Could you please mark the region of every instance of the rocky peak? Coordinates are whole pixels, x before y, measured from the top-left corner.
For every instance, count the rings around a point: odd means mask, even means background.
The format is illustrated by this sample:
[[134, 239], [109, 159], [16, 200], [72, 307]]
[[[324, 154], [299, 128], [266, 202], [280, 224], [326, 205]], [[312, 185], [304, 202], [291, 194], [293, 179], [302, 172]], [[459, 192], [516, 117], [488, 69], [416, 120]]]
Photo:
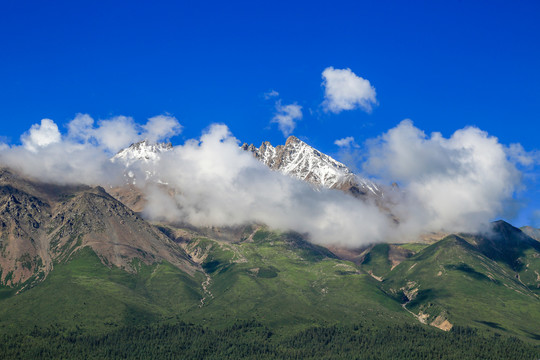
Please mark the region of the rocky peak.
[[[294, 144], [305, 143], [300, 140], [296, 137], [291, 135], [291, 136], [288, 137], [285, 144], [286, 148], [288, 146], [292, 146]], [[265, 142], [268, 143], [270, 142]]]
[[294, 136], [290, 136], [286, 141], [285, 145], [272, 146], [269, 142], [263, 142], [258, 149], [253, 145], [243, 144], [242, 149], [250, 152], [259, 160], [272, 169], [308, 182], [318, 187], [333, 188], [351, 192], [356, 196], [364, 195], [369, 193], [380, 197], [381, 191], [377, 185], [366, 179], [358, 177], [345, 165], [312, 147]]
[[127, 167], [135, 162], [140, 161], [146, 163], [158, 161], [160, 158], [160, 154], [174, 149], [171, 143], [152, 143], [146, 139], [139, 142], [131, 144], [128, 148], [122, 150], [115, 155], [110, 161], [117, 162], [115, 161], [123, 162]]
[[115, 156], [111, 158], [111, 162], [125, 165], [124, 177], [127, 185], [136, 185], [137, 179], [140, 175], [140, 171], [132, 171], [135, 167], [143, 171], [143, 174], [146, 180], [153, 179], [158, 182], [162, 182], [158, 179], [156, 179], [156, 173], [155, 166], [161, 158], [161, 155], [174, 149], [171, 143], [153, 143], [147, 140], [143, 140], [132, 144], [128, 147], [118, 152]]

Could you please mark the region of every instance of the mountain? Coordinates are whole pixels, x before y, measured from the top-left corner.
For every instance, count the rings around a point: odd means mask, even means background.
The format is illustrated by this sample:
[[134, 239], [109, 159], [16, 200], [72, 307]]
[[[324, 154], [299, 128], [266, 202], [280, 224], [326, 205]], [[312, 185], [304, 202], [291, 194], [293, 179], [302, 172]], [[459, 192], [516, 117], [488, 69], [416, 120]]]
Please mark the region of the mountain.
[[308, 182], [318, 187], [323, 187], [342, 190], [349, 192], [356, 196], [373, 196], [377, 198], [382, 196], [382, 189], [374, 183], [364, 178], [359, 177], [352, 172], [348, 167], [329, 156], [315, 149], [292, 135], [286, 141], [285, 145], [272, 146], [269, 142], [263, 142], [261, 146], [257, 148], [253, 145], [243, 144], [241, 148], [246, 151], [253, 153], [254, 157], [261, 161], [273, 170], [278, 171], [282, 173]]
[[152, 143], [147, 140], [143, 140], [132, 144], [128, 147], [118, 152], [111, 160], [111, 161], [125, 164], [127, 168], [135, 162], [151, 163], [160, 160], [160, 154], [173, 150], [172, 143]]
[[103, 263], [130, 271], [136, 271], [134, 261], [149, 264], [165, 261], [190, 274], [194, 274], [198, 269], [181, 248], [100, 187], [76, 186], [62, 186], [42, 183], [22, 177], [7, 169], [0, 169], [0, 283], [11, 286], [29, 285], [43, 280], [57, 263], [67, 261], [82, 248], [88, 247], [92, 249]]
[[540, 254], [540, 243], [519, 229], [501, 220], [492, 223], [492, 233], [488, 234], [470, 235], [463, 235], [473, 243], [478, 250], [491, 259], [508, 267], [509, 269], [518, 273], [523, 271], [531, 265], [527, 261], [528, 253], [533, 253]]
[[[241, 149], [251, 152], [255, 157], [273, 170], [305, 181], [316, 187], [323, 187], [340, 190], [362, 199], [371, 198], [388, 211], [384, 205], [383, 192], [380, 186], [367, 179], [358, 176], [346, 166], [295, 137], [291, 135], [287, 140], [285, 145], [272, 146], [269, 142], [264, 142], [259, 149], [252, 145], [242, 144]], [[107, 192], [136, 212], [141, 212], [144, 208], [146, 201], [144, 193], [137, 186], [137, 178], [143, 176], [146, 180], [150, 180], [163, 185], [168, 185], [159, 178], [154, 165], [158, 162], [163, 154], [173, 149], [171, 143], [151, 143], [147, 139], [133, 144], [117, 153], [110, 161], [125, 165], [124, 177], [125, 181], [124, 185], [108, 188]]]
[[[55, 344], [52, 348], [63, 349], [74, 344], [99, 344], [126, 334], [135, 334], [143, 345], [149, 338], [160, 341], [171, 336], [171, 329], [191, 329], [198, 334], [222, 332], [196, 346], [209, 350], [214, 342], [223, 346], [224, 333], [233, 334], [251, 344], [256, 335], [264, 345], [281, 338], [283, 351], [307, 344], [320, 334], [322, 343], [333, 344], [339, 339], [349, 339], [351, 354], [365, 348], [366, 344], [391, 334], [412, 339], [412, 347], [422, 347], [423, 338], [434, 338], [427, 353], [453, 350], [436, 345], [466, 341], [468, 351], [481, 342], [490, 350], [507, 343], [498, 354], [526, 349], [526, 354], [539, 354], [540, 327], [540, 243], [522, 231], [502, 221], [494, 222], [490, 231], [478, 234], [450, 234], [441, 240], [436, 236], [428, 242], [403, 244], [374, 244], [361, 249], [326, 248], [310, 243], [304, 235], [292, 232], [271, 230], [263, 224], [201, 228], [188, 224], [147, 221], [132, 209], [144, 204], [143, 192], [131, 183], [114, 190], [82, 185], [54, 185], [26, 177], [6, 168], [0, 168], [0, 339], [0, 357], [8, 350], [14, 359], [27, 351], [19, 347], [29, 341], [35, 352], [27, 357], [60, 357], [55, 349], [43, 356], [43, 344]], [[360, 188], [361, 180], [342, 164], [295, 138], [288, 138], [287, 144], [274, 148], [266, 142], [259, 149], [246, 145], [242, 146], [273, 169], [309, 182], [315, 186], [339, 189], [350, 178]], [[126, 172], [148, 168], [171, 148], [144, 141], [120, 152], [112, 161], [126, 163]], [[373, 183], [357, 196], [382, 197], [382, 192]], [[125, 349], [130, 340], [111, 340], [114, 345]], [[190, 342], [180, 344], [179, 349], [194, 348]], [[287, 352], [282, 358], [298, 357], [298, 353]], [[399, 349], [391, 358], [400, 357]], [[410, 334], [420, 334], [420, 341]]]
[[[315, 149], [294, 136], [290, 136], [284, 145], [273, 146], [268, 142], [264, 142], [258, 149], [253, 145], [243, 144], [241, 149], [251, 152], [255, 157], [273, 170], [305, 181], [317, 187], [323, 187], [345, 191], [359, 198], [368, 197], [379, 199], [383, 196], [382, 189], [378, 185], [367, 179], [358, 176], [346, 166], [327, 155]], [[159, 161], [162, 154], [172, 150], [172, 145], [168, 143], [154, 143], [144, 140], [133, 144], [117, 153], [111, 160], [112, 162], [124, 164], [126, 169], [125, 173], [126, 184], [131, 185], [136, 184], [135, 166], [143, 170], [147, 179], [156, 178], [157, 174], [152, 166]], [[123, 197], [128, 198], [123, 190]], [[161, 182], [158, 177], [155, 181]]]
[[[158, 175], [154, 166], [160, 159], [163, 154], [172, 150], [173, 148], [171, 143], [152, 143], [147, 140], [143, 140], [132, 144], [128, 147], [120, 151], [110, 159], [111, 162], [121, 164], [125, 166], [124, 177], [126, 185], [137, 185], [137, 176], [144, 177], [146, 181], [151, 179], [159, 183], [162, 183]], [[120, 191], [124, 193], [126, 191]]]
[[[390, 270], [388, 266], [378, 268], [382, 287], [391, 295], [401, 299], [404, 308], [412, 313], [422, 322], [443, 328], [449, 328], [454, 325], [474, 324], [488, 327], [499, 332], [532, 338], [540, 340], [540, 298], [537, 293], [540, 286], [540, 250], [535, 241], [508, 223], [499, 221], [494, 223], [490, 232], [483, 234], [467, 234], [451, 235], [419, 251]], [[383, 258], [380, 251], [373, 256], [379, 259]]]

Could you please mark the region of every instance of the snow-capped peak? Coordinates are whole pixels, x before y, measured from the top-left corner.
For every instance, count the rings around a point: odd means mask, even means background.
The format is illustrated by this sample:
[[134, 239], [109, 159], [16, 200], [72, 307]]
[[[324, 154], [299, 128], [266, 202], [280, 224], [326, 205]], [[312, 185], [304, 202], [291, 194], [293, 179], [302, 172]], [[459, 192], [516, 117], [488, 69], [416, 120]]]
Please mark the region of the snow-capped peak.
[[290, 136], [284, 145], [279, 145], [274, 147], [268, 142], [263, 142], [261, 146], [257, 148], [253, 145], [244, 144], [241, 149], [252, 152], [255, 157], [272, 169], [297, 178], [301, 179], [317, 186], [346, 190], [350, 190], [355, 187], [360, 194], [371, 193], [378, 196], [382, 193], [377, 185], [366, 179], [357, 176], [345, 165], [337, 161], [331, 157], [319, 151], [293, 136]]
[[127, 184], [136, 184], [138, 176], [135, 174], [139, 174], [142, 171], [146, 180], [153, 179], [159, 183], [164, 183], [160, 179], [156, 179], [156, 171], [155, 167], [161, 158], [161, 154], [172, 150], [173, 148], [171, 143], [152, 143], [147, 140], [143, 140], [132, 144], [127, 148], [120, 151], [113, 157], [109, 160], [114, 163], [125, 164], [125, 169], [124, 176]]
[[138, 161], [141, 161], [145, 163], [153, 163], [159, 161], [161, 152], [162, 153], [169, 151], [173, 148], [171, 143], [152, 143], [147, 140], [143, 140], [133, 144], [117, 153], [111, 160], [113, 162], [119, 162], [124, 163], [126, 167], [127, 167]]

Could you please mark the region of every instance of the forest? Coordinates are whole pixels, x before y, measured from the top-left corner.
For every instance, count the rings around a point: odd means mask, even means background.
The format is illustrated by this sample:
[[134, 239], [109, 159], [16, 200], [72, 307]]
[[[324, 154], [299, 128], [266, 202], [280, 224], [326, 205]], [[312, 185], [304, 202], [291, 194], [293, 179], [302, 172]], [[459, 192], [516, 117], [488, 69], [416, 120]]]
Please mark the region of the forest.
[[28, 333], [6, 334], [0, 335], [0, 359], [46, 359], [50, 358], [65, 359], [157, 359], [377, 359], [522, 359], [534, 359], [540, 357], [540, 347], [522, 341], [516, 338], [482, 334], [469, 327], [455, 327], [448, 333], [418, 325], [405, 325], [376, 328], [360, 324], [345, 326], [340, 325], [311, 327], [294, 334], [276, 334], [262, 324], [254, 320], [238, 322], [225, 328], [211, 328], [182, 322], [157, 324], [144, 326], [127, 326], [102, 335], [89, 335], [80, 330], [69, 331], [53, 324], [47, 328], [35, 328]]

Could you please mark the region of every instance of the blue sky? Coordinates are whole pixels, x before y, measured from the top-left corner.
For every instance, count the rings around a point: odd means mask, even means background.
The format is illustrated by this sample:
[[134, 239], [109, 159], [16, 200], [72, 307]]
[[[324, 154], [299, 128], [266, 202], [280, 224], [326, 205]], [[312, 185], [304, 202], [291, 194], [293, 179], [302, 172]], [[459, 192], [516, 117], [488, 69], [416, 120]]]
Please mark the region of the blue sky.
[[[352, 136], [360, 144], [385, 132], [407, 118], [428, 134], [437, 131], [446, 137], [465, 126], [476, 126], [494, 136], [503, 144], [519, 143], [528, 151], [537, 151], [540, 114], [540, 4], [536, 1], [504, 2], [500, 1], [402, 2], [381, 1], [287, 2], [272, 1], [226, 2], [141, 2], [5, 1], [0, 4], [0, 132], [5, 143], [17, 144], [21, 134], [43, 118], [51, 118], [61, 127], [79, 113], [87, 113], [97, 120], [125, 114], [142, 123], [152, 116], [166, 113], [175, 116], [184, 127], [182, 134], [172, 140], [177, 143], [197, 136], [214, 121], [227, 124], [235, 136], [243, 142], [259, 144], [266, 139], [277, 145], [284, 142], [284, 135], [271, 120], [275, 114], [275, 99], [265, 99], [264, 93], [277, 90], [283, 105], [295, 103], [302, 107], [302, 116], [292, 133], [328, 154], [338, 154], [334, 140]], [[334, 113], [323, 110], [324, 90], [321, 74], [329, 66], [339, 69], [349, 68], [358, 76], [367, 79], [376, 90], [377, 104], [370, 113], [359, 109]], [[532, 222], [532, 214], [540, 205], [534, 168], [526, 170], [527, 190], [518, 196], [529, 203], [515, 222], [519, 225]]]

